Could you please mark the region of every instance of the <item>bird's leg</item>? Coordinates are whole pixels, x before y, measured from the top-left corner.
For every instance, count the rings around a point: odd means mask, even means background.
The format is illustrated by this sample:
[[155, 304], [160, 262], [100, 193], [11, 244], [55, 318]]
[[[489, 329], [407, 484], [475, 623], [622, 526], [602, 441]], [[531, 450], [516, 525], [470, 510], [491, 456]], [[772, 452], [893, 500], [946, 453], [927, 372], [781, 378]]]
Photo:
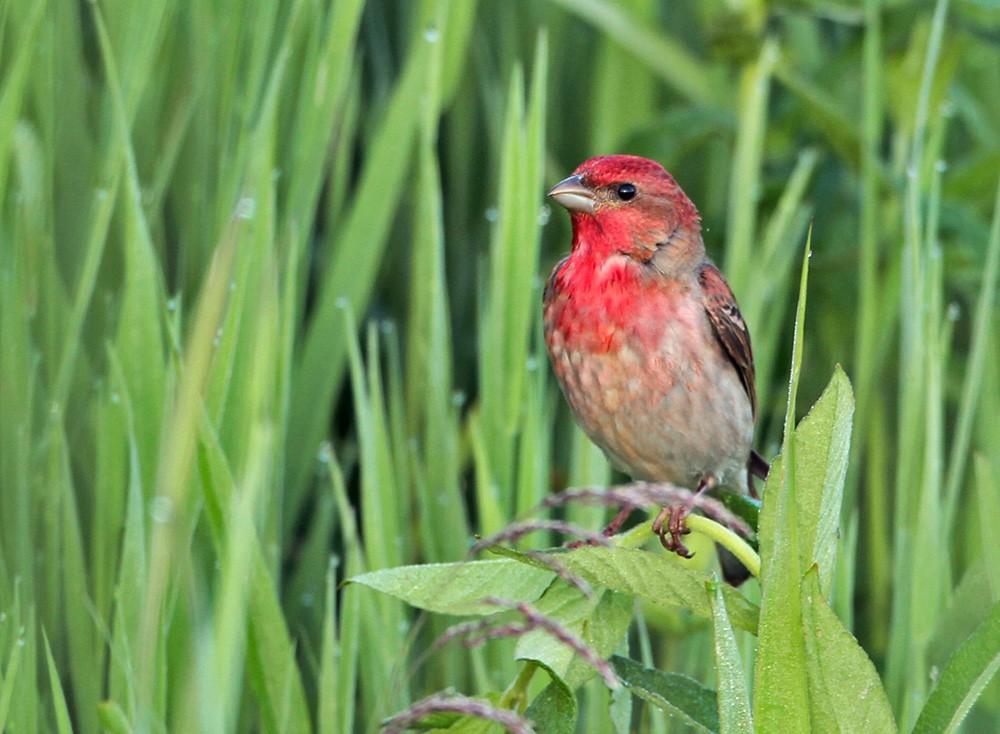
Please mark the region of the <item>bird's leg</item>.
[[686, 525], [686, 518], [702, 493], [709, 491], [717, 485], [717, 479], [712, 475], [706, 475], [701, 478], [697, 489], [688, 501], [667, 507], [663, 507], [652, 525], [653, 532], [658, 535], [664, 548], [685, 558], [691, 558], [692, 555], [681, 540], [681, 536], [690, 532]]

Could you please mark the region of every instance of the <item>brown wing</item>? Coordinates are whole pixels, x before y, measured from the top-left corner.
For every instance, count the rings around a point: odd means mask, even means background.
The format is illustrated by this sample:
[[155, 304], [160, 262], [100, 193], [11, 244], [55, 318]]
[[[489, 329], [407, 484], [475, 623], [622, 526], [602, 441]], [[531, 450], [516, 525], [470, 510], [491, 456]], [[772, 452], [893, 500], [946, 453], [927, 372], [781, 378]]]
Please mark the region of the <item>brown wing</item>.
[[753, 414], [756, 415], [757, 402], [755, 386], [755, 372], [749, 333], [731, 289], [718, 269], [709, 261], [699, 267], [698, 276], [702, 289], [704, 306], [716, 336], [735, 367], [750, 400]]

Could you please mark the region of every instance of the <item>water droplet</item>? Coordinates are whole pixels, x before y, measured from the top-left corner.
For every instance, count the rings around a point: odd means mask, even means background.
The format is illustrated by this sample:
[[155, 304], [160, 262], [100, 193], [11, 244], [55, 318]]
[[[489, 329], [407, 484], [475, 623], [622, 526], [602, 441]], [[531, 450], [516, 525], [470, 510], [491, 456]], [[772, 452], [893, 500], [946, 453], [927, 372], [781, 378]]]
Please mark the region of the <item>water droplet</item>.
[[272, 170], [271, 177], [272, 181], [276, 181], [280, 179], [282, 175], [282, 171], [277, 168]]
[[948, 163], [944, 160], [938, 160], [935, 164], [935, 170], [940, 173], [947, 171], [948, 167]]
[[160, 495], [153, 498], [150, 505], [150, 513], [152, 518], [155, 522], [164, 523], [168, 522], [172, 519], [173, 511], [173, 500], [166, 496]]
[[55, 416], [60, 413], [60, 406], [57, 401], [53, 401], [50, 403], [49, 410], [51, 415]]
[[17, 645], [20, 647], [24, 647], [26, 643], [26, 641], [24, 637], [19, 637], [17, 641]]
[[107, 199], [109, 195], [109, 191], [104, 188], [98, 188], [95, 192], [96, 197], [99, 201], [103, 201]]
[[907, 177], [911, 179], [916, 179], [918, 175], [917, 169], [915, 165], [911, 165], [907, 167], [906, 172]]
[[950, 321], [955, 322], [959, 320], [962, 312], [961, 305], [957, 302], [952, 302], [948, 304], [947, 313], [947, 317]]
[[452, 402], [453, 407], [460, 408], [465, 405], [466, 399], [465, 391], [457, 390], [452, 393], [451, 403]]
[[485, 212], [485, 216], [486, 220], [490, 222], [494, 222], [498, 221], [499, 217], [499, 211], [497, 207], [488, 207]]
[[440, 38], [440, 34], [436, 27], [431, 26], [424, 30], [424, 37], [427, 42], [432, 43], [436, 43]]
[[171, 298], [166, 302], [166, 307], [169, 312], [175, 312], [178, 306], [176, 298]]
[[346, 309], [348, 306], [348, 300], [346, 296], [341, 296], [336, 299], [335, 304], [339, 309]]
[[0, 612], [0, 624], [5, 623], [7, 620], [7, 614], [4, 612]]
[[119, 392], [113, 392], [110, 397], [111, 404], [119, 404], [121, 400]]
[[231, 291], [235, 291], [237, 285], [235, 280], [231, 280], [229, 286], [229, 290]]
[[535, 372], [538, 368], [538, 361], [535, 356], [529, 356], [526, 361], [526, 370], [529, 372]]
[[304, 607], [312, 607], [314, 602], [314, 594], [311, 592], [304, 592], [300, 597], [300, 604]]
[[544, 205], [539, 209], [538, 224], [541, 226], [546, 226], [549, 222], [551, 218], [551, 209], [548, 205]]
[[236, 206], [235, 213], [237, 218], [245, 220], [252, 220], [255, 214], [256, 202], [252, 197], [243, 197], [238, 202]]
[[933, 246], [930, 249], [930, 257], [934, 260], [940, 260], [943, 255], [943, 251], [940, 242], [935, 242]]

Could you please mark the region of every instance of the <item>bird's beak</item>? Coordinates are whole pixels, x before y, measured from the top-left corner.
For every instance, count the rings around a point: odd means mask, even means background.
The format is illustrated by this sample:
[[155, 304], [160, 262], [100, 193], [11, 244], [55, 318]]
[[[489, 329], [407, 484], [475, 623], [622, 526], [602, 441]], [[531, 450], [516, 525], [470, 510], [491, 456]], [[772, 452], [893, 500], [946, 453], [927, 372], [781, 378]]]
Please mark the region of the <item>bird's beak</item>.
[[593, 190], [584, 184], [582, 175], [578, 174], [567, 178], [557, 184], [547, 192], [547, 195], [571, 212], [580, 212], [593, 214], [595, 207], [595, 196]]

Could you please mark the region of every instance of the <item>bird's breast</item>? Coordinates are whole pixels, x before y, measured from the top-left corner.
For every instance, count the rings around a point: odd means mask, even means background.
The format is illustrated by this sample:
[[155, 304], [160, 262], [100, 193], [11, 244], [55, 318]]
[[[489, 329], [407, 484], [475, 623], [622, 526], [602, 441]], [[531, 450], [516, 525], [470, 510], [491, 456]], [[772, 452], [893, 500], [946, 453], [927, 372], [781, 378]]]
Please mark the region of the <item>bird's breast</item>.
[[633, 288], [631, 293], [618, 288], [559, 288], [552, 286], [546, 295], [545, 334], [554, 370], [575, 417], [588, 436], [604, 449], [611, 461], [634, 478], [690, 486], [701, 476], [711, 472], [723, 483], [738, 484], [752, 440], [753, 418], [748, 398], [736, 371], [720, 347], [697, 294], [683, 289]]

